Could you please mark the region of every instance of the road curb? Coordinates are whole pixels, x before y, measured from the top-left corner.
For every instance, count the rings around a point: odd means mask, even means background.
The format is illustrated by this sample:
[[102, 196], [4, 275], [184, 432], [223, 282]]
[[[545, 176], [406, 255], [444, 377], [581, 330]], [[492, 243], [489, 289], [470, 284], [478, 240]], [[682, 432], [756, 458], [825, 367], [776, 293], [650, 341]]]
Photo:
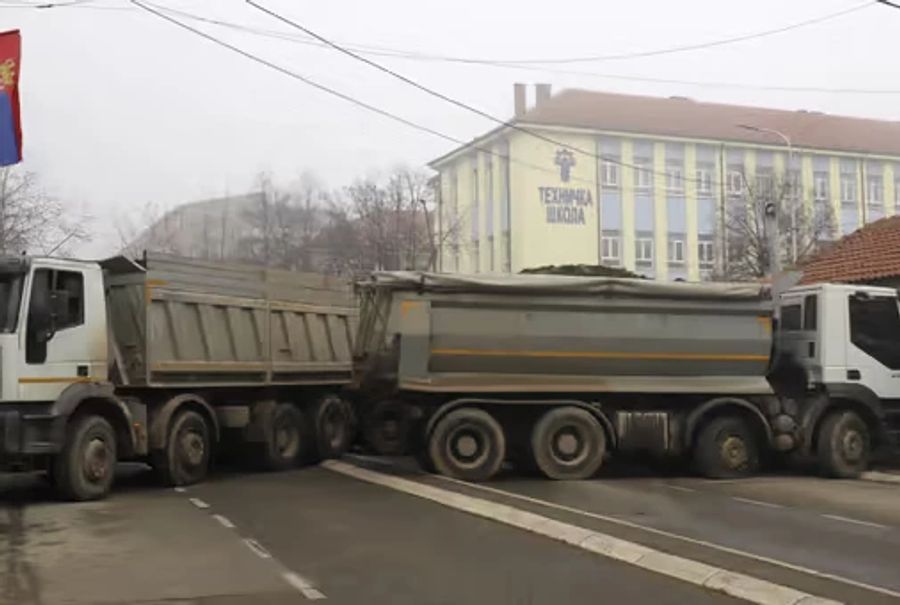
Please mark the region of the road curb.
[[877, 471], [864, 472], [859, 478], [866, 481], [891, 484], [900, 485], [900, 473]]
[[838, 605], [838, 601], [830, 600], [764, 580], [667, 553], [609, 535], [495, 502], [481, 499], [403, 478], [366, 469], [340, 461], [330, 460], [322, 463], [323, 468], [360, 480], [380, 485], [453, 508], [553, 539], [599, 555], [639, 567], [657, 573], [760, 605]]

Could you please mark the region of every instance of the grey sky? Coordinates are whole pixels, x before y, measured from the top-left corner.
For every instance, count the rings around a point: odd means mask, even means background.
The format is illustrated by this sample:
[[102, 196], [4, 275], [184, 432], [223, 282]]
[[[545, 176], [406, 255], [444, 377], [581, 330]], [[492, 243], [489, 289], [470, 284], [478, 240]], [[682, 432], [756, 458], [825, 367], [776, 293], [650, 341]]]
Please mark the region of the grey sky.
[[[248, 190], [259, 170], [271, 170], [285, 184], [307, 169], [334, 187], [398, 163], [421, 165], [451, 148], [452, 144], [379, 117], [269, 70], [139, 10], [97, 10], [79, 7], [44, 10], [4, 8], [21, 0], [0, 0], [0, 30], [19, 28], [23, 31], [22, 104], [26, 168], [39, 173], [49, 189], [76, 208], [87, 208], [95, 217], [96, 240], [83, 248], [84, 254], [106, 254], [117, 244], [113, 226], [118, 217], [135, 217], [146, 202], [168, 208], [185, 201]], [[630, 52], [703, 41], [769, 29], [861, 4], [863, 0], [649, 0], [485, 1], [358, 0], [319, 2], [261, 0], [264, 4], [337, 41], [467, 57], [508, 59]], [[873, 4], [867, 8], [835, 19], [782, 34], [709, 49], [648, 58], [569, 65], [562, 68], [597, 73], [770, 85], [899, 90], [900, 11]], [[900, 94], [800, 93], [630, 82], [614, 79], [377, 57], [378, 61], [428, 85], [502, 118], [512, 114], [512, 82], [550, 81], [556, 89], [576, 87], [798, 109], [900, 120]], [[495, 126], [492, 122], [423, 94], [332, 50], [189, 22], [210, 33], [346, 93], [464, 140]], [[157, 0], [157, 4], [232, 22], [296, 33], [238, 0]], [[126, 0], [95, 0], [96, 6], [127, 7]]]

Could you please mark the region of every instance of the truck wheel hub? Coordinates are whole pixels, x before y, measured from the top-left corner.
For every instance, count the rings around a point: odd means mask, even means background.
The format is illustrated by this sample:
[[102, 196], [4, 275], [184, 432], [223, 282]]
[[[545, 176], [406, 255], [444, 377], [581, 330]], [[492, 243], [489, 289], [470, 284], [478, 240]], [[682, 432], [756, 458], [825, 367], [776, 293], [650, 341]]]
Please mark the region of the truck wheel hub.
[[561, 430], [556, 435], [554, 441], [554, 448], [556, 456], [561, 459], [568, 461], [574, 459], [579, 453], [582, 448], [582, 443], [578, 436], [573, 432], [569, 430]]
[[84, 462], [84, 474], [87, 479], [92, 482], [102, 481], [110, 471], [109, 450], [103, 440], [99, 439], [92, 439], [88, 444], [85, 451]]
[[844, 457], [849, 461], [854, 462], [860, 460], [863, 454], [864, 446], [863, 439], [859, 432], [855, 431], [847, 431], [844, 436], [843, 441], [843, 448]]
[[193, 466], [197, 466], [201, 464], [203, 459], [205, 449], [202, 437], [194, 432], [188, 432], [183, 438], [181, 442], [183, 455], [187, 463]]
[[742, 438], [731, 436], [726, 439], [723, 443], [722, 451], [726, 462], [730, 468], [739, 468], [748, 462], [748, 454], [746, 446]]
[[467, 466], [475, 466], [480, 463], [486, 454], [486, 450], [483, 437], [474, 430], [470, 428], [462, 428], [451, 434], [449, 441], [450, 451], [453, 459], [459, 464]]

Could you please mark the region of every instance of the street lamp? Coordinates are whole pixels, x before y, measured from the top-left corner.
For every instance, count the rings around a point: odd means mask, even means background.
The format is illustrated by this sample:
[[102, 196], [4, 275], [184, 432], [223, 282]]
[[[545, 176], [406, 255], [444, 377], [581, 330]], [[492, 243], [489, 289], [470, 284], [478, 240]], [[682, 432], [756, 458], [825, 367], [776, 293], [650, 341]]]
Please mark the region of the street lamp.
[[[770, 267], [773, 277], [781, 271], [779, 248], [779, 239], [777, 215], [779, 210], [774, 202], [766, 205], [766, 217], [770, 235], [769, 239], [770, 247]], [[779, 137], [784, 143], [787, 148], [788, 155], [787, 170], [790, 171], [793, 165], [793, 146], [790, 137], [782, 132], [774, 129], [746, 124], [737, 124], [739, 128], [764, 134], [770, 134]], [[796, 263], [798, 252], [796, 225], [796, 203], [791, 203], [790, 229], [791, 235], [791, 261]]]

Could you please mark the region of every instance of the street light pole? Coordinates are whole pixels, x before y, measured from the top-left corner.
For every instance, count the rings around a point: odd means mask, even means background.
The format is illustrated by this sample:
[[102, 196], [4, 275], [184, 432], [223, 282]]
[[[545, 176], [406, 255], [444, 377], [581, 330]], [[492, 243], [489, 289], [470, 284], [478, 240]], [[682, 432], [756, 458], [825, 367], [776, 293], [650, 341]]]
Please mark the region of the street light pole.
[[[766, 226], [769, 236], [770, 271], [773, 277], [781, 273], [781, 266], [779, 249], [778, 214], [781, 210], [775, 202], [767, 204], [765, 210]], [[789, 173], [793, 164], [793, 146], [790, 137], [778, 130], [746, 124], [737, 124], [740, 128], [756, 132], [775, 135], [781, 139], [787, 148], [788, 155], [787, 168], [786, 172]], [[792, 202], [790, 219], [791, 245], [791, 262], [796, 263], [798, 252], [796, 221], [796, 204]]]

